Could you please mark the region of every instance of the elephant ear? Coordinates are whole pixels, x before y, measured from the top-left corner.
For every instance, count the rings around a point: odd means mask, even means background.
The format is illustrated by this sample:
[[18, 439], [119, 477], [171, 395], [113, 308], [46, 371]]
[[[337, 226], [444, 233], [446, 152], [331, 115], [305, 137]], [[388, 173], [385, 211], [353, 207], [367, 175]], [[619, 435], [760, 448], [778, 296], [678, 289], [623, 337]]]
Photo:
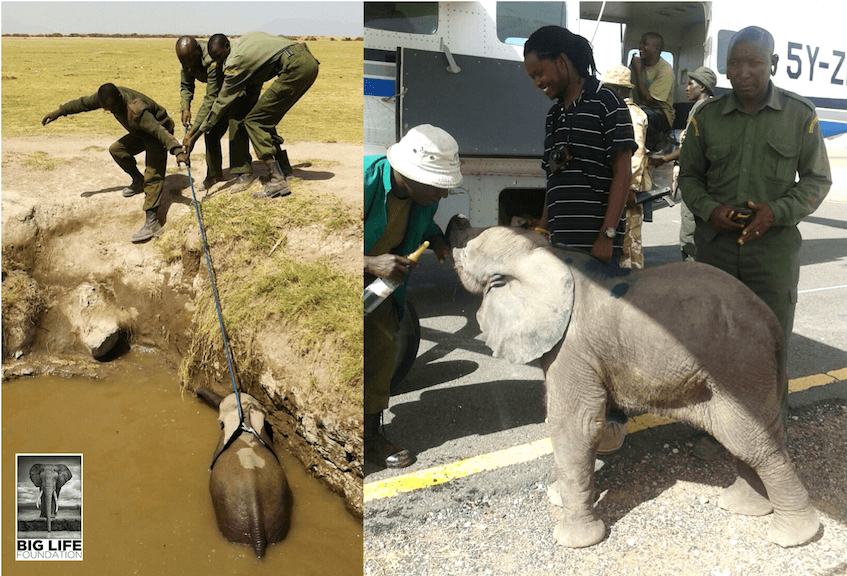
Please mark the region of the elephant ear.
[[29, 475], [31, 480], [35, 486], [40, 487], [42, 482], [41, 476], [42, 464], [38, 463], [32, 465], [29, 471]]
[[56, 483], [56, 492], [58, 493], [61, 488], [72, 478], [72, 474], [69, 468], [65, 465], [59, 465], [58, 469], [58, 473]]
[[564, 336], [571, 316], [574, 300], [574, 279], [567, 265], [547, 248], [537, 248], [521, 257], [509, 259], [496, 274], [490, 276], [477, 318], [487, 346], [491, 348], [495, 357], [501, 357], [511, 362], [522, 364], [540, 357], [555, 346]]
[[263, 441], [269, 446], [273, 446], [273, 441], [270, 432], [270, 428], [267, 423], [265, 414], [260, 405], [258, 406], [260, 407], [251, 409], [250, 414], [250, 420], [251, 426], [260, 436]]

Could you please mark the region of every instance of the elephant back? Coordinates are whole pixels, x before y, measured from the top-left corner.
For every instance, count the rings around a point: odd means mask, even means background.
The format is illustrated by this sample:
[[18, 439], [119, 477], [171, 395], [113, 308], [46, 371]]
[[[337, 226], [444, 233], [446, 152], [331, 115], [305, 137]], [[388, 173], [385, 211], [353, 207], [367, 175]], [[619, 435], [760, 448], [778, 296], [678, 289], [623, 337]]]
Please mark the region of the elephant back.
[[287, 533], [290, 519], [291, 496], [284, 470], [271, 451], [249, 434], [243, 433], [219, 457], [210, 475], [210, 493], [219, 529], [222, 535], [230, 541], [251, 545], [259, 558], [264, 556], [267, 544], [281, 541]]

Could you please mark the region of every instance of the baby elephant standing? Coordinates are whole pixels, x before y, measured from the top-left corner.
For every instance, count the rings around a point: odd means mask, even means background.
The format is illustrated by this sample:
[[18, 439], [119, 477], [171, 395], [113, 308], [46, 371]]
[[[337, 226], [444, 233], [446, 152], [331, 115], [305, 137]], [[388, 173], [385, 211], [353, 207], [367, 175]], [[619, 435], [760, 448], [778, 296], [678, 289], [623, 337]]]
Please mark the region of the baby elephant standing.
[[584, 253], [552, 247], [542, 236], [503, 227], [473, 230], [467, 220], [456, 215], [447, 229], [456, 270], [465, 288], [484, 297], [477, 318], [487, 345], [507, 360], [522, 363], [541, 357], [547, 393], [547, 412], [558, 480], [549, 495], [555, 504], [563, 505], [564, 514], [554, 533], [557, 542], [570, 547], [592, 546], [605, 538], [605, 527], [594, 508], [594, 460], [610, 402], [634, 410], [645, 410], [692, 424], [710, 433], [738, 458], [738, 480], [722, 492], [717, 504], [733, 512], [752, 515], [774, 514], [767, 538], [780, 546], [796, 546], [813, 538], [819, 530], [819, 518], [786, 452], [780, 408], [787, 379], [782, 331], [774, 314], [752, 291], [730, 275], [705, 264], [679, 262], [642, 270], [623, 270], [606, 265]]
[[263, 557], [268, 544], [281, 541], [288, 531], [291, 506], [291, 495], [283, 468], [273, 451], [271, 438], [265, 426], [265, 415], [259, 402], [247, 393], [240, 393], [242, 411], [245, 424], [260, 434], [261, 441], [254, 434], [240, 429], [237, 403], [235, 393], [223, 398], [202, 387], [196, 392], [207, 401], [219, 408], [219, 418], [222, 434], [214, 455], [210, 479], [210, 492], [220, 532], [230, 541], [252, 545], [258, 558]]

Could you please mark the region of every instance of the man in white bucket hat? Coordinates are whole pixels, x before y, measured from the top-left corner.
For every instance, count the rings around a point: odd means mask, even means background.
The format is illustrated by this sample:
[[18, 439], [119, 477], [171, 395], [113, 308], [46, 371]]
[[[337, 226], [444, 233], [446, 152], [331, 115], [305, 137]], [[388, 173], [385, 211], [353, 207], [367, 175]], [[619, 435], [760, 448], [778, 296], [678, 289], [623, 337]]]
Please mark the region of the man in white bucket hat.
[[426, 239], [442, 263], [449, 248], [441, 230], [433, 221], [440, 198], [446, 198], [448, 189], [458, 187], [462, 181], [457, 142], [442, 129], [426, 124], [411, 129], [400, 141], [389, 148], [385, 156], [365, 156], [364, 161], [364, 256], [365, 287], [377, 277], [393, 280], [401, 285], [364, 320], [365, 454], [367, 460], [386, 467], [401, 468], [414, 463], [414, 456], [408, 451], [392, 444], [378, 431], [383, 410], [388, 407], [390, 381], [393, 373], [396, 348], [394, 336], [398, 329], [404, 305], [405, 285], [409, 272], [417, 264], [406, 258]]

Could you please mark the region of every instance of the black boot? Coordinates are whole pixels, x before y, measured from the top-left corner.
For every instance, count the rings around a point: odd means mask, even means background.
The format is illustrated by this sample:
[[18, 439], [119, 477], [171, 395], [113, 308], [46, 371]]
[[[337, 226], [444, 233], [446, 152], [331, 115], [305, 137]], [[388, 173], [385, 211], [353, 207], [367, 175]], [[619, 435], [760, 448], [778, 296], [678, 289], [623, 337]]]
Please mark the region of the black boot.
[[291, 193], [291, 191], [285, 176], [282, 172], [280, 166], [275, 157], [264, 160], [264, 162], [268, 168], [270, 178], [261, 191], [257, 191], [253, 193], [253, 198], [271, 198], [285, 196]]
[[276, 156], [276, 158], [281, 168], [283, 174], [288, 177], [293, 175], [293, 169], [291, 165], [288, 157], [287, 150], [282, 150], [278, 149]]
[[142, 192], [144, 187], [143, 179], [143, 175], [139, 172], [136, 171], [136, 175], [133, 175], [132, 182], [130, 185], [122, 189], [122, 197], [131, 197]]
[[233, 194], [240, 192], [249, 188], [255, 179], [255, 174], [252, 172], [238, 174], [234, 181], [228, 188], [229, 192]]
[[160, 231], [162, 227], [158, 220], [157, 213], [157, 209], [146, 210], [145, 222], [141, 229], [136, 232], [132, 237], [131, 241], [134, 243], [138, 243], [146, 241], [150, 239]]
[[285, 140], [274, 131], [272, 135], [272, 140], [275, 150], [275, 156], [279, 164], [283, 174], [287, 177], [293, 176], [293, 169], [288, 158], [287, 151], [282, 149], [281, 146]]
[[364, 425], [365, 455], [366, 460], [387, 468], [403, 468], [415, 463], [415, 458], [409, 451], [390, 443], [379, 430], [381, 418], [381, 413], [366, 414]]

